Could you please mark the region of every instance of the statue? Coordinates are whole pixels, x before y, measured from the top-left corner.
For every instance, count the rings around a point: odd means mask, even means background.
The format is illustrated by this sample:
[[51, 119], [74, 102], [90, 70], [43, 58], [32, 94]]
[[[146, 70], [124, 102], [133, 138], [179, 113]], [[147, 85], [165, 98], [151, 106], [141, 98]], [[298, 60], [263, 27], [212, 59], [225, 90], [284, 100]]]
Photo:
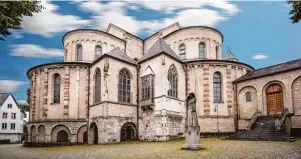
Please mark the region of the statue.
[[200, 132], [199, 134], [200, 127], [198, 124], [197, 116], [196, 111], [196, 99], [194, 93], [190, 93], [187, 98], [186, 101], [186, 111], [185, 134], [185, 146], [181, 149], [188, 150], [199, 150], [201, 149], [200, 144]]

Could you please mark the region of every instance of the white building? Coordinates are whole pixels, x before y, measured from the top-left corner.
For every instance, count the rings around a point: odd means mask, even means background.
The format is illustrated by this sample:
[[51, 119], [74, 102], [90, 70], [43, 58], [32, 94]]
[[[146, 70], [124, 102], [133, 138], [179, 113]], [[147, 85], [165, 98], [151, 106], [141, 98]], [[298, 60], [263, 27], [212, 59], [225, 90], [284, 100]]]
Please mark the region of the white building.
[[10, 139], [10, 142], [13, 143], [17, 142], [21, 142], [21, 139], [23, 131], [23, 126], [24, 122], [23, 120], [24, 116], [17, 104], [16, 100], [14, 98], [11, 94], [4, 93], [0, 93], [0, 140], [6, 139]]

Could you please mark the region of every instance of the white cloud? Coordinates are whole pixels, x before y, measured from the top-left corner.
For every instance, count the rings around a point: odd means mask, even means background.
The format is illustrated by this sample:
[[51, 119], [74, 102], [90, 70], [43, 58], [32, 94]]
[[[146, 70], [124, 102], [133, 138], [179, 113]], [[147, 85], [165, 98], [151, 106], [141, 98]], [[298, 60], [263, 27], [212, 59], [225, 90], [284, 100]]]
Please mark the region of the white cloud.
[[252, 58], [253, 59], [260, 60], [268, 58], [270, 56], [268, 56], [264, 54], [255, 54], [257, 55], [253, 55]]
[[18, 87], [24, 85], [28, 83], [23, 81], [9, 80], [0, 80], [0, 92], [6, 93], [10, 93], [16, 91]]
[[20, 104], [28, 104], [27, 101], [28, 100], [17, 100], [17, 103]]
[[63, 51], [59, 49], [51, 48], [45, 48], [41, 46], [37, 45], [29, 44], [21, 44], [17, 45], [11, 45], [12, 49], [10, 55], [15, 56], [31, 57], [40, 58], [47, 58], [58, 57], [62, 57], [63, 55]]
[[91, 22], [88, 20], [84, 20], [77, 16], [71, 15], [64, 15], [57, 12], [59, 8], [59, 6], [52, 4], [48, 1], [41, 1], [41, 5], [46, 8], [44, 9], [43, 9], [41, 13], [37, 13], [32, 17], [24, 17], [21, 25], [23, 29], [22, 31], [40, 35], [47, 37], [51, 37], [52, 36], [56, 33], [60, 32], [73, 30], [84, 26], [86, 26]]
[[[134, 1], [112, 2], [104, 3], [97, 1], [90, 1], [86, 2], [78, 3], [80, 8], [85, 11], [93, 13], [92, 21], [93, 21], [94, 28], [105, 30], [110, 22], [134, 34], [141, 32], [145, 32], [152, 33], [157, 31], [167, 26], [176, 22], [179, 22], [181, 26], [202, 25], [211, 26], [213, 27], [221, 21], [225, 21], [231, 17], [239, 12], [239, 8], [235, 5], [223, 0], [217, 1], [210, 0], [206, 1], [194, 1], [188, 2], [183, 0], [169, 1], [140, 1]], [[126, 9], [133, 9], [131, 10], [145, 8], [164, 13], [165, 15], [162, 19], [139, 20], [135, 17], [127, 14]], [[213, 7], [215, 9], [210, 9], [204, 8], [207, 6]]]

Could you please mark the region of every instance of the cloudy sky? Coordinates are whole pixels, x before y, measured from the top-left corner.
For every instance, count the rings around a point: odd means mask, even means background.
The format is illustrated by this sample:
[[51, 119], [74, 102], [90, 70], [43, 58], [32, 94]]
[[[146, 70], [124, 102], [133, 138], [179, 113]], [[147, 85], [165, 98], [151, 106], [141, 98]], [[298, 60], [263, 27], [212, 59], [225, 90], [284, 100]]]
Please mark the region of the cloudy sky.
[[74, 29], [83, 28], [91, 28], [105, 31], [110, 22], [142, 38], [146, 38], [151, 34], [177, 21], [183, 27], [188, 26], [201, 25], [215, 27], [224, 34], [223, 53], [224, 56], [228, 46], [240, 61], [250, 64], [255, 68], [259, 68], [295, 59], [301, 58], [301, 22], [297, 24], [292, 24], [288, 14], [291, 8], [284, 1], [272, 2], [267, 1], [263, 2], [216, 1], [157, 1], [140, 1], [106, 2], [94, 1], [84, 2], [75, 0], [73, 1], [55, 1], [41, 2], [46, 9], [33, 17], [24, 17], [22, 24], [23, 30], [14, 31], [13, 35], [0, 42], [0, 92], [10, 92], [19, 100], [26, 100], [26, 89], [29, 88], [29, 80], [27, 79], [26, 72], [29, 68], [42, 63], [57, 62], [63, 60], [63, 47], [61, 41], [62, 36], [67, 32]]

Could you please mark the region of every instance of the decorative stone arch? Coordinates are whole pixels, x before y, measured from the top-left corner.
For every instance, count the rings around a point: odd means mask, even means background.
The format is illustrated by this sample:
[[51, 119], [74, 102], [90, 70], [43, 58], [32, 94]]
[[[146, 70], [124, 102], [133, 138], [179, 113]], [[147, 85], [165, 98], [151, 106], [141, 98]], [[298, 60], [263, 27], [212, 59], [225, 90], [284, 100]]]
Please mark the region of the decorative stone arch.
[[283, 94], [282, 92], [283, 106], [284, 106], [286, 102], [286, 92], [285, 94], [286, 89], [284, 83], [280, 81], [276, 80], [272, 81], [271, 81], [266, 84], [265, 85], [262, 89], [262, 106], [263, 114], [266, 115], [268, 114], [267, 96], [267, 93], [266, 92], [269, 87], [276, 84], [280, 86], [281, 86], [282, 90]]
[[89, 143], [96, 144], [100, 143], [99, 142], [99, 140], [98, 133], [99, 135], [98, 127], [96, 122], [92, 122], [89, 127], [89, 132], [88, 137]]
[[137, 132], [136, 125], [134, 123], [130, 122], [128, 122], [124, 123], [121, 127], [120, 132], [120, 141], [136, 141], [137, 139]]
[[70, 142], [71, 140], [71, 132], [69, 128], [67, 126], [63, 125], [57, 125], [53, 127], [51, 131], [51, 142]]
[[88, 139], [87, 141], [88, 137], [87, 130], [87, 125], [84, 125], [80, 127], [77, 132], [77, 142], [80, 143], [87, 143]]
[[301, 76], [298, 77], [293, 81], [291, 86], [292, 94], [292, 99], [293, 111], [294, 115], [301, 115]]
[[31, 141], [32, 143], [36, 143], [36, 126], [32, 125], [30, 128], [30, 135]]
[[119, 78], [120, 72], [124, 70], [128, 71], [131, 79], [133, 79], [132, 72], [126, 67], [122, 67], [122, 68], [118, 70], [117, 78]]
[[103, 54], [107, 53], [108, 49], [107, 51], [107, 43], [105, 42], [104, 41], [102, 47], [103, 45]]
[[40, 143], [44, 143], [46, 138], [46, 130], [44, 125], [39, 125], [38, 128], [38, 141], [36, 142]]
[[[239, 118], [244, 118], [248, 119], [251, 118], [251, 117], [258, 108], [257, 90], [255, 87], [249, 85], [242, 88], [238, 91], [238, 110]], [[246, 93], [248, 93], [248, 91], [251, 95], [251, 101], [246, 101]]]

